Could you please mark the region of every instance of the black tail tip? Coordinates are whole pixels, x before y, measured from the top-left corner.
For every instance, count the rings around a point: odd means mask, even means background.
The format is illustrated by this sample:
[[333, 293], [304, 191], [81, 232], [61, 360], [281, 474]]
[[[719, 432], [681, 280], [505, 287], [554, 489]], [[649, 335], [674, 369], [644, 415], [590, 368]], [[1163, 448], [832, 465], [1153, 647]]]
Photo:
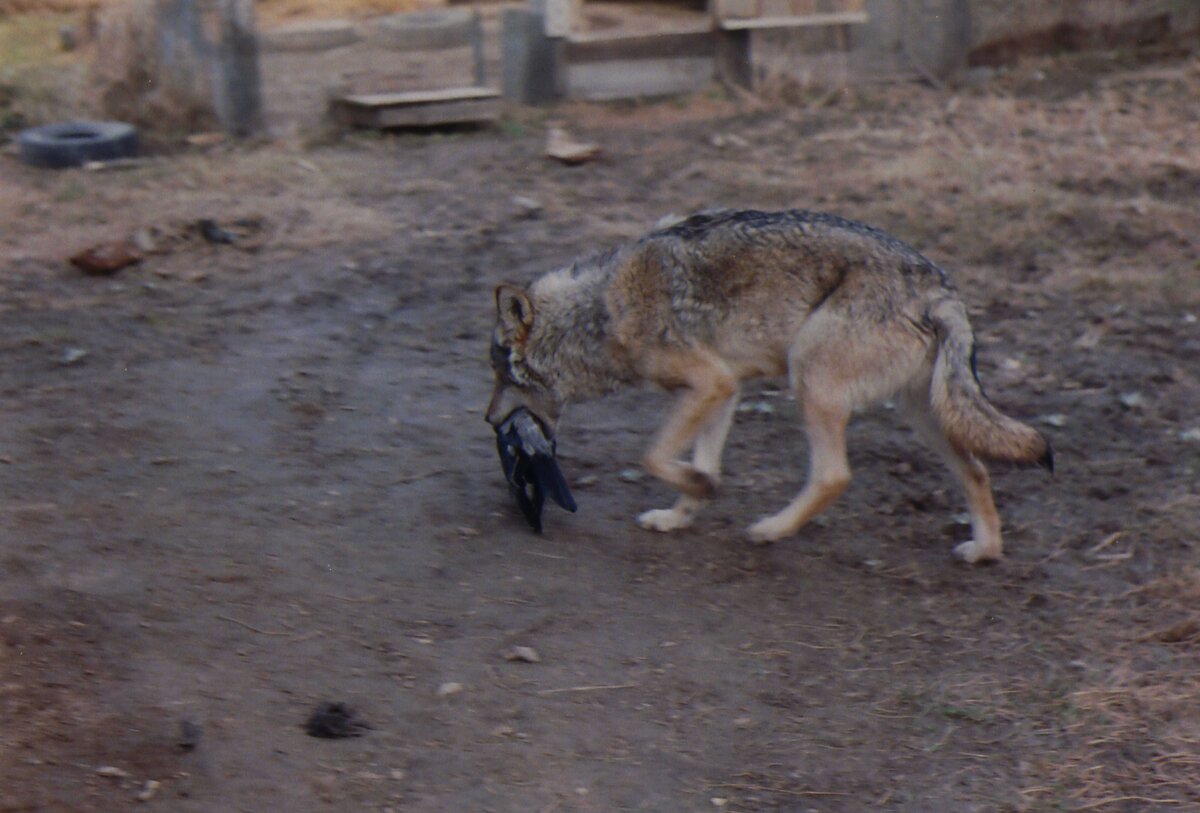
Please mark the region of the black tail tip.
[[1047, 440], [1045, 452], [1041, 458], [1036, 461], [1039, 466], [1046, 469], [1050, 473], [1054, 473], [1054, 457], [1053, 450], [1049, 442]]

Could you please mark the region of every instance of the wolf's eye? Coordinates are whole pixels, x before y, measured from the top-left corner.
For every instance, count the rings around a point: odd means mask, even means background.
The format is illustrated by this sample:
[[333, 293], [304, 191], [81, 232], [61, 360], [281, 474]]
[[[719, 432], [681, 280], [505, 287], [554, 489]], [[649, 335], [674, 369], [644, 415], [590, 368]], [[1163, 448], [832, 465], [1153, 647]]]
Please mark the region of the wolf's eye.
[[495, 371], [504, 371], [508, 369], [510, 357], [510, 351], [502, 345], [494, 342], [491, 347], [490, 356], [492, 366]]

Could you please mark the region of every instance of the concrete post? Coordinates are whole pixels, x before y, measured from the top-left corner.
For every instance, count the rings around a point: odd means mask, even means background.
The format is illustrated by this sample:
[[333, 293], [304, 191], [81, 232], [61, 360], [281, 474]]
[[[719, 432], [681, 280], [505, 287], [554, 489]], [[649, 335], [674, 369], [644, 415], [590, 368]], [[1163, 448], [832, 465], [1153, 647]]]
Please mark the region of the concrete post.
[[748, 30], [717, 30], [716, 35], [715, 72], [719, 81], [730, 86], [749, 90], [753, 89], [752, 32]]
[[561, 40], [546, 36], [544, 16], [530, 9], [504, 9], [502, 17], [502, 85], [504, 98], [523, 104], [545, 104], [561, 99]]
[[223, 128], [235, 136], [246, 136], [262, 128], [262, 86], [259, 62], [253, 0], [218, 0], [218, 11], [221, 22], [221, 39], [216, 48], [213, 93], [214, 109]]
[[184, 109], [196, 110], [203, 116], [215, 117], [222, 128], [238, 137], [248, 135], [262, 126], [262, 95], [253, 0], [156, 0], [157, 80], [164, 93]]
[[901, 40], [904, 54], [910, 61], [910, 67], [927, 78], [933, 77], [938, 79], [952, 75], [965, 67], [970, 44], [971, 32], [969, 0], [905, 0], [900, 5], [904, 18]]

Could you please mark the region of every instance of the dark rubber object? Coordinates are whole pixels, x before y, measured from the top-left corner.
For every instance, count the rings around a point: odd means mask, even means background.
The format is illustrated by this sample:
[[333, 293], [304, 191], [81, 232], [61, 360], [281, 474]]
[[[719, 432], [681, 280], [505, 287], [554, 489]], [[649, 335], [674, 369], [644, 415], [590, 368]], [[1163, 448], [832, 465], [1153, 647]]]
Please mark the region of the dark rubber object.
[[137, 132], [131, 125], [119, 122], [80, 121], [45, 125], [24, 130], [17, 135], [20, 159], [34, 166], [53, 168], [76, 167], [92, 161], [103, 161], [131, 157], [136, 154], [138, 145]]
[[314, 737], [329, 739], [351, 738], [361, 736], [371, 726], [359, 718], [356, 712], [344, 703], [336, 702], [327, 702], [321, 704], [306, 721], [305, 728], [307, 734]]

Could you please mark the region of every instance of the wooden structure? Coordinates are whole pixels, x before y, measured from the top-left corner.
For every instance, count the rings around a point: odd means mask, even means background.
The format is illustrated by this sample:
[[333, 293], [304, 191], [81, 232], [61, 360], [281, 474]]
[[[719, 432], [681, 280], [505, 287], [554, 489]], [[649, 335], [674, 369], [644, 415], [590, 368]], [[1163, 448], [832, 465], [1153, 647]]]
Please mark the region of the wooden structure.
[[580, 0], [533, 0], [529, 9], [505, 11], [505, 95], [521, 102], [538, 103], [562, 98], [601, 99], [661, 95], [698, 90], [715, 80], [742, 87], [754, 86], [752, 50], [755, 32], [798, 30], [834, 32], [834, 47], [849, 49], [852, 29], [869, 22], [864, 0], [709, 0], [704, 12], [679, 14], [675, 20], [621, 30], [588, 30], [581, 19], [586, 16]]
[[397, 15], [384, 21], [376, 34], [392, 49], [431, 51], [467, 46], [472, 49], [473, 84], [429, 90], [339, 95], [330, 100], [330, 115], [338, 122], [356, 127], [378, 128], [428, 127], [492, 121], [499, 117], [500, 92], [486, 85], [485, 78], [482, 23], [478, 12], [463, 8]]

